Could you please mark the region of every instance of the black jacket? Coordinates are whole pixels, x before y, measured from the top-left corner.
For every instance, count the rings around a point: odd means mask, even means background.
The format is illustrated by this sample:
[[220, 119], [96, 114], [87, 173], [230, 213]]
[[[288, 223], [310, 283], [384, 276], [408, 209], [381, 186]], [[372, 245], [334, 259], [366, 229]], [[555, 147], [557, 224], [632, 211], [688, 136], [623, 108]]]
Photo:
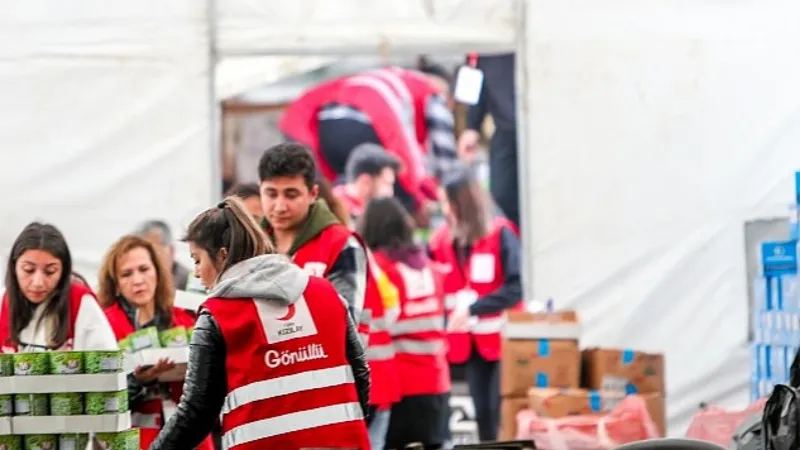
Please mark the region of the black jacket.
[[[226, 352], [226, 345], [215, 319], [204, 309], [198, 317], [190, 345], [190, 358], [183, 393], [175, 413], [166, 424], [150, 447], [151, 450], [191, 449], [197, 447], [211, 431], [218, 417], [227, 393]], [[346, 341], [347, 358], [353, 370], [359, 401], [366, 417], [368, 405], [370, 382], [369, 372], [364, 353], [356, 328], [349, 314], [345, 314], [344, 320], [348, 322]]]

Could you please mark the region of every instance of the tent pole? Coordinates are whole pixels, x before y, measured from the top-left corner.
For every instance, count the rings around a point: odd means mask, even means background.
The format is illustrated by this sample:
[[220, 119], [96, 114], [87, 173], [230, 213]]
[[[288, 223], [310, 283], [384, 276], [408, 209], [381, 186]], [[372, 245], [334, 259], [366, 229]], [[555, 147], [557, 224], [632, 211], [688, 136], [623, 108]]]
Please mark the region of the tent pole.
[[530, 168], [532, 146], [531, 131], [528, 120], [528, 101], [529, 97], [528, 86], [528, 52], [527, 5], [529, 0], [516, 0], [515, 48], [515, 59], [516, 71], [515, 76], [517, 121], [517, 161], [519, 198], [520, 204], [520, 230], [521, 228], [523, 297], [526, 302], [535, 301], [534, 254], [534, 240], [532, 194], [533, 184], [531, 180], [535, 173]]
[[222, 198], [222, 163], [220, 106], [216, 99], [216, 67], [218, 62], [217, 39], [217, 7], [216, 0], [206, 0], [206, 22], [208, 41], [208, 81], [207, 92], [209, 104], [209, 126], [210, 172], [211, 197], [208, 205], [214, 204]]

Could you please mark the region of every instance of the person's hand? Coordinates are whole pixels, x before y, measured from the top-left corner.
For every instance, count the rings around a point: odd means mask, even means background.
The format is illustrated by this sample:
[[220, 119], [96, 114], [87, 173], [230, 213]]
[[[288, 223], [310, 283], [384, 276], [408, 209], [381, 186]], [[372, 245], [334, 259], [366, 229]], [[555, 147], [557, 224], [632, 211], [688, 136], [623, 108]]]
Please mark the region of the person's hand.
[[448, 331], [462, 332], [468, 330], [468, 324], [470, 316], [468, 308], [456, 308], [451, 314], [449, 318], [447, 327]]
[[175, 367], [175, 363], [166, 358], [161, 358], [155, 365], [143, 367], [139, 366], [134, 371], [134, 378], [140, 383], [147, 384], [156, 380], [161, 375], [171, 370]]
[[478, 144], [480, 139], [480, 135], [478, 131], [470, 129], [464, 130], [459, 138], [457, 148], [458, 154], [460, 159], [465, 162], [472, 162], [478, 152]]

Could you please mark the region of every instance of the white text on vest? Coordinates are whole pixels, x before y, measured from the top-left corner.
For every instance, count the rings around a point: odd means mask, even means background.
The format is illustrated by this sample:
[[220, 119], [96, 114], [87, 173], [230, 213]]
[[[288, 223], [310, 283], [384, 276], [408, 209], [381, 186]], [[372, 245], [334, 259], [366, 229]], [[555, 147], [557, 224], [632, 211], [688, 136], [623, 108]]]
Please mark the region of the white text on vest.
[[319, 359], [324, 359], [328, 357], [322, 345], [318, 344], [311, 344], [294, 351], [290, 351], [286, 350], [282, 352], [275, 350], [268, 350], [265, 355], [265, 360], [267, 367], [274, 368], [281, 366], [295, 364], [295, 363]]

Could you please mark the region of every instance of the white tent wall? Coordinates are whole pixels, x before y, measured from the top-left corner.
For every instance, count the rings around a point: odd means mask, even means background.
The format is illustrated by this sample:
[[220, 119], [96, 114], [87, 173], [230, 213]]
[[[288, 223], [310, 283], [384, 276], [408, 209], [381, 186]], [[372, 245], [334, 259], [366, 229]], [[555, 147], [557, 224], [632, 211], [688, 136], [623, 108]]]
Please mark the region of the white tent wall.
[[13, 241], [25, 224], [37, 218], [60, 227], [70, 244], [77, 270], [92, 279], [102, 256], [112, 242], [145, 218], [163, 218], [178, 231], [213, 199], [210, 121], [209, 43], [206, 5], [196, 0], [113, 2], [98, 0], [79, 0], [61, 3], [46, 0], [0, 0], [0, 94], [6, 108], [0, 127], [3, 149], [0, 154], [0, 197], [4, 200], [0, 218], [0, 256], [6, 258]]
[[525, 235], [526, 251], [534, 257], [526, 275], [536, 297], [554, 297], [557, 304], [579, 308], [586, 326], [583, 344], [631, 347], [665, 351], [667, 360], [667, 390], [670, 433], [681, 434], [701, 401], [741, 407], [748, 402], [747, 300], [743, 223], [752, 218], [786, 215], [792, 196], [791, 173], [800, 166], [800, 27], [800, 2], [789, 0], [656, 0], [641, 2], [622, 0], [531, 0], [527, 6], [520, 71], [525, 77], [521, 84], [522, 110], [527, 113], [523, 184], [527, 192]]
[[301, 0], [290, 2], [251, 0], [216, 0], [217, 32], [217, 49], [221, 57], [279, 54], [320, 54], [324, 55], [404, 52], [449, 51], [455, 52], [507, 50], [512, 47], [515, 30], [512, 5], [514, 0], [338, 0], [334, 2], [318, 0]]

